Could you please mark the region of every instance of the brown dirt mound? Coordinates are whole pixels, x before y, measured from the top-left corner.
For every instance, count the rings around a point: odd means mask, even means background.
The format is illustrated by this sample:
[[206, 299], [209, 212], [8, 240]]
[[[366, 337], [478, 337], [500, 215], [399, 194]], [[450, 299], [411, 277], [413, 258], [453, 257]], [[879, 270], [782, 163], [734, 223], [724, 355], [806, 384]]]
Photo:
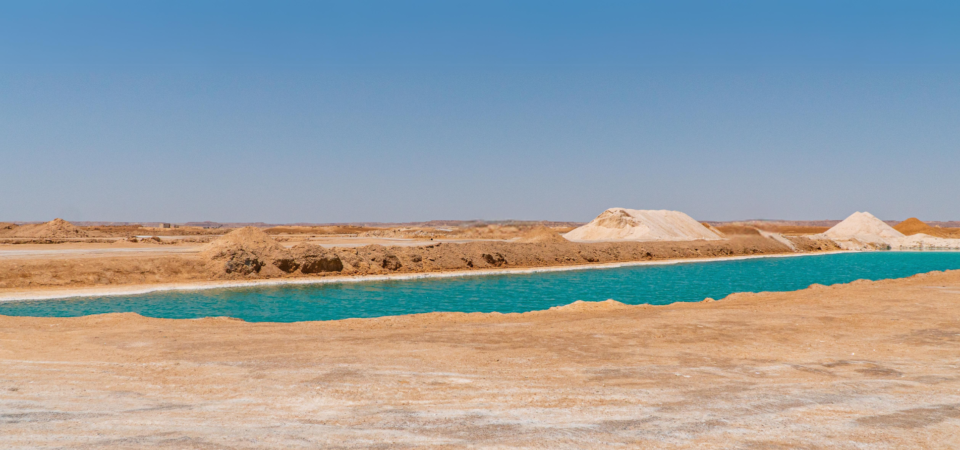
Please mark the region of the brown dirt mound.
[[561, 243], [568, 242], [560, 234], [557, 230], [552, 229], [545, 226], [539, 225], [531, 228], [525, 232], [518, 238], [516, 242], [527, 243], [542, 243], [554, 242]]
[[945, 228], [933, 227], [922, 221], [916, 218], [910, 218], [893, 227], [905, 235], [924, 234], [937, 237], [946, 238], [960, 238], [960, 229], [952, 228]]
[[284, 247], [261, 230], [254, 227], [245, 227], [233, 231], [211, 242], [201, 254], [204, 259], [223, 262], [223, 271], [228, 274], [236, 273], [243, 275], [258, 273], [269, 262], [285, 255], [286, 251]]
[[12, 229], [7, 235], [8, 237], [27, 238], [83, 238], [99, 236], [99, 234], [88, 232], [62, 219], [58, 218], [47, 223], [23, 225]]
[[344, 266], [337, 255], [319, 246], [308, 244], [301, 244], [291, 249], [285, 248], [259, 228], [246, 227], [231, 232], [214, 241], [201, 253], [201, 257], [213, 262], [223, 264], [214, 268], [224, 274], [245, 276], [250, 275], [278, 276], [287, 273], [314, 274], [324, 272], [339, 272]]
[[912, 235], [921, 233], [925, 234], [929, 234], [928, 231], [932, 227], [916, 218], [909, 218], [893, 227], [905, 235]]
[[263, 255], [283, 251], [284, 247], [258, 228], [252, 227], [245, 227], [233, 231], [213, 241], [204, 252], [208, 254], [225, 249], [229, 249], [240, 247], [247, 251]]
[[2, 222], [4, 223], [0, 223], [0, 237], [5, 236], [12, 233], [18, 226], [15, 224]]

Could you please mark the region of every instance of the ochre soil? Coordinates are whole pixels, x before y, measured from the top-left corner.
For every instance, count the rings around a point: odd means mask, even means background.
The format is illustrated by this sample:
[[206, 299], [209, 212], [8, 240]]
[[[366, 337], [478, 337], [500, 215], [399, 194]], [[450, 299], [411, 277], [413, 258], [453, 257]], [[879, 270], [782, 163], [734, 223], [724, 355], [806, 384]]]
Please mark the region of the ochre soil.
[[805, 226], [787, 225], [763, 224], [759, 224], [755, 226], [759, 229], [770, 232], [779, 233], [790, 236], [799, 235], [804, 235], [821, 234], [829, 230], [830, 227]]
[[714, 228], [726, 236], [745, 235], [761, 235], [757, 228], [748, 226], [738, 225], [721, 225]]
[[720, 301], [662, 306], [625, 306], [611, 302], [583, 304], [524, 314], [438, 313], [384, 318], [286, 324], [244, 322], [230, 319], [166, 320], [123, 314], [70, 318], [0, 318], [0, 448], [286, 449], [293, 448], [726, 448], [948, 449], [960, 447], [960, 270], [877, 282], [862, 282], [784, 293], [736, 294]]
[[789, 236], [798, 236], [818, 234], [822, 234], [840, 221], [801, 221], [797, 222], [785, 221], [735, 221], [733, 222], [712, 222], [712, 226], [722, 229], [730, 227], [732, 233], [725, 234], [744, 234], [737, 231], [745, 228], [753, 228], [769, 232], [778, 233]]
[[950, 239], [960, 238], [960, 229], [956, 228], [947, 228], [933, 227], [915, 218], [910, 218], [898, 224], [893, 228], [908, 236], [918, 234], [925, 234], [931, 236]]
[[[0, 258], [0, 293], [13, 290], [173, 283], [224, 280], [249, 280], [302, 277], [419, 273], [559, 266], [673, 259], [792, 253], [786, 246], [773, 240], [757, 236], [736, 236], [722, 241], [597, 243], [581, 244], [566, 242], [516, 243], [506, 242], [474, 242], [459, 244], [433, 244], [411, 247], [388, 247], [373, 245], [356, 248], [338, 248], [328, 249], [342, 260], [343, 270], [318, 274], [284, 273], [267, 262], [259, 272], [249, 274], [225, 273], [223, 262], [207, 260], [196, 254], [154, 256], [142, 253], [118, 257], [113, 254], [42, 257]], [[805, 251], [837, 250], [836, 245], [796, 237], [799, 248]]]

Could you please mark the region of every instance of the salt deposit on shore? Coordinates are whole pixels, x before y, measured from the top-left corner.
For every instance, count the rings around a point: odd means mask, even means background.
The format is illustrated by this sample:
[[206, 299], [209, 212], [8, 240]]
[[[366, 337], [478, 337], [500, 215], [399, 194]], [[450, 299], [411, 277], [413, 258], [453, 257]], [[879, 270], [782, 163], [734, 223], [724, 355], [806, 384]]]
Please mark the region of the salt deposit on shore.
[[721, 240], [721, 236], [707, 228], [686, 214], [678, 211], [660, 210], [636, 210], [621, 208], [612, 208], [605, 211], [592, 221], [565, 234], [566, 239], [576, 242], [603, 241], [681, 241], [704, 240]]
[[935, 237], [924, 234], [917, 234], [905, 237], [894, 243], [891, 248], [904, 250], [917, 249], [942, 250], [960, 250], [960, 239], [952, 239]]

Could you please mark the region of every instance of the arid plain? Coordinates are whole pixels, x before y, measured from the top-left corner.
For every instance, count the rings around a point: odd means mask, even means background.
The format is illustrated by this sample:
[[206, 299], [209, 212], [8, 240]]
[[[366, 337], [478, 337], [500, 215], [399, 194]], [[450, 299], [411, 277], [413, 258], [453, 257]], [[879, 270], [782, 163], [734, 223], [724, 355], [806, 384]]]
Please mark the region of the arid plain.
[[[522, 314], [440, 313], [323, 322], [250, 323], [228, 318], [169, 320], [124, 313], [71, 318], [0, 317], [0, 448], [14, 448], [772, 448], [957, 448], [960, 442], [960, 270], [873, 282], [867, 281], [781, 293], [734, 294], [724, 299], [659, 306], [628, 306], [613, 301], [575, 304]], [[473, 272], [725, 257], [784, 255], [887, 248], [904, 243], [951, 243], [956, 231], [907, 220], [894, 228], [863, 212], [830, 226], [815, 224], [698, 223], [684, 215], [660, 228], [645, 226], [675, 213], [609, 210], [571, 235], [575, 224], [514, 224], [364, 228], [287, 227], [226, 230], [80, 227], [64, 222], [7, 226], [0, 249], [0, 297], [7, 299], [183, 284], [250, 283]], [[573, 240], [598, 234], [612, 239]]]

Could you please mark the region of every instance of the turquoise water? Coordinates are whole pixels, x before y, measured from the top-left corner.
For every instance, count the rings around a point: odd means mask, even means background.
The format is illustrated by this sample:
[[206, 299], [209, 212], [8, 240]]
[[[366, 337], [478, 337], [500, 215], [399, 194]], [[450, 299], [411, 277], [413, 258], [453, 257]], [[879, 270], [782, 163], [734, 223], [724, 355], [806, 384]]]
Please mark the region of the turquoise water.
[[873, 252], [795, 257], [706, 262], [538, 273], [312, 285], [237, 288], [193, 291], [173, 291], [131, 296], [101, 297], [0, 303], [0, 315], [66, 317], [115, 312], [136, 312], [145, 316], [165, 318], [190, 318], [226, 316], [252, 321], [285, 322], [370, 317], [441, 311], [481, 312], [524, 312], [568, 304], [578, 300], [597, 301], [611, 298], [629, 304], [659, 304], [700, 301], [707, 297], [718, 299], [735, 292], [784, 291], [802, 289], [814, 283], [826, 284], [843, 283], [861, 279], [899, 278], [934, 270], [960, 269], [960, 252]]

